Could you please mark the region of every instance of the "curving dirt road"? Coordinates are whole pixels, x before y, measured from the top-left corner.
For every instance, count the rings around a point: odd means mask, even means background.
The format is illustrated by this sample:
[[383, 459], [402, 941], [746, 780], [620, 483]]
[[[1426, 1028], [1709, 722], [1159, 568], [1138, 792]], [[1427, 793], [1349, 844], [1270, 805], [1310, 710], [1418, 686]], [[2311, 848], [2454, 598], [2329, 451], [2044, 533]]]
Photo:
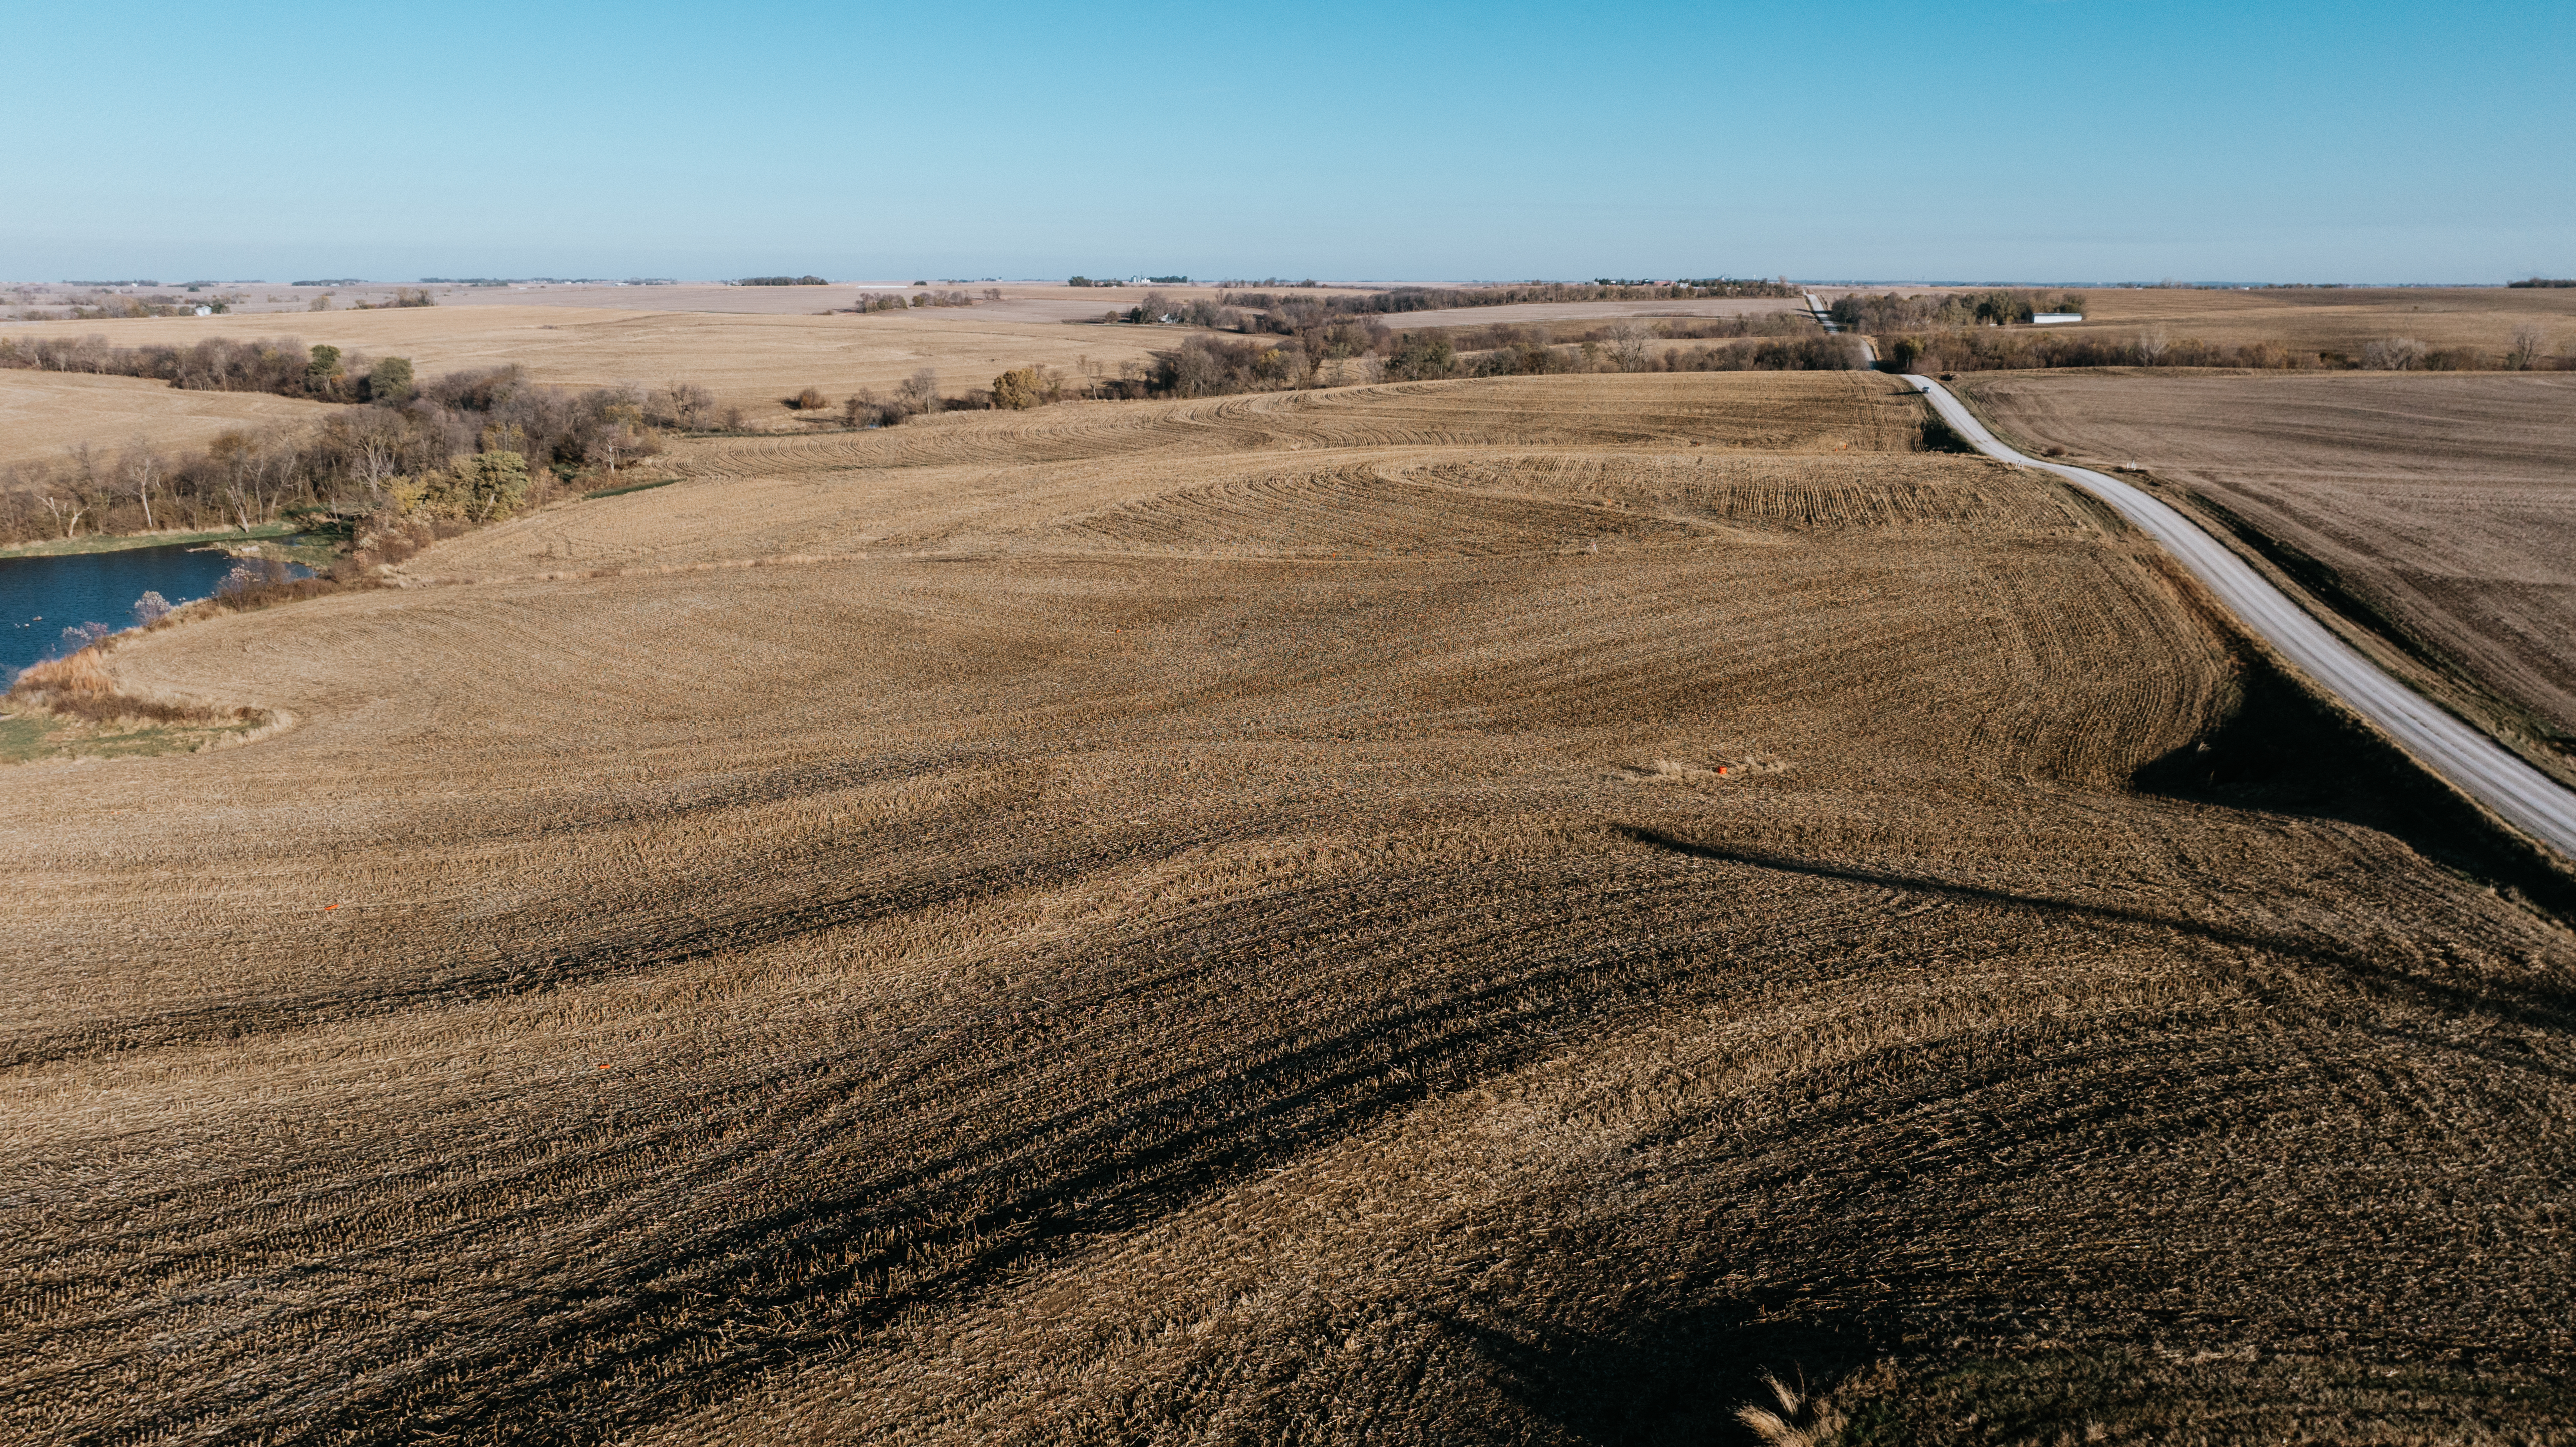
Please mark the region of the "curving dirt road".
[[2374, 724], [2441, 776], [2565, 858], [2576, 858], [2576, 797], [2481, 732], [2439, 708], [2353, 650], [2221, 544], [2166, 505], [2139, 489], [2100, 472], [2028, 458], [1998, 441], [1954, 396], [1929, 377], [1905, 376], [1953, 429], [1990, 457], [2056, 474], [2109, 503], [2189, 569], [2246, 625], [2317, 684]]

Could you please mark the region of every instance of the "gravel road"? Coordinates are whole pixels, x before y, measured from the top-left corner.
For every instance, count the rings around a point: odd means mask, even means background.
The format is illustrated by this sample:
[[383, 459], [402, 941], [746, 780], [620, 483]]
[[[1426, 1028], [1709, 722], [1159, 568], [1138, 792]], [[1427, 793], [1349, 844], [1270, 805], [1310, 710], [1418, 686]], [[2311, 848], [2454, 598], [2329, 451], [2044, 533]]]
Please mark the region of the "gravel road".
[[2208, 587], [2244, 624], [2317, 684], [2384, 731], [2421, 762], [2563, 857], [2576, 858], [2576, 796], [2483, 734], [2427, 700], [2353, 650], [2229, 550], [2169, 507], [2136, 487], [2101, 472], [2029, 458], [2002, 444], [1948, 391], [1929, 377], [1907, 375], [1945, 421], [1982, 452], [1999, 460], [2052, 472], [2104, 500], [2165, 548]]

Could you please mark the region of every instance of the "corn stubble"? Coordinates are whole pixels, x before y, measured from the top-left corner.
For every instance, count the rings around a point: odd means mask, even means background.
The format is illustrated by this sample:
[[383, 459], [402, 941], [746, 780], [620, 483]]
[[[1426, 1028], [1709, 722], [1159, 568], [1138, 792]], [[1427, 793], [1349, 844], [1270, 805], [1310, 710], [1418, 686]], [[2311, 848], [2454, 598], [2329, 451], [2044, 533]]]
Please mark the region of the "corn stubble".
[[2385, 666], [2491, 731], [2564, 782], [2576, 776], [2576, 505], [2576, 376], [2565, 373], [2354, 373], [2297, 376], [2221, 375], [2182, 377], [2025, 373], [1973, 377], [1966, 389], [1995, 422], [2017, 435], [2072, 448], [2082, 457], [2132, 459], [2217, 529], [2253, 539], [2294, 586], [2358, 624], [2350, 633]]
[[885, 433], [691, 445], [677, 486], [561, 507], [430, 550], [395, 588], [163, 630], [113, 655], [120, 687], [299, 719], [248, 748], [0, 774], [7, 899], [0, 1434], [23, 1441], [1675, 1441], [1746, 1433], [1748, 1403], [1812, 1439], [2439, 1439], [2568, 1431], [2569, 935], [2542, 910], [2427, 858], [2428, 844], [2370, 811], [2398, 773], [2346, 738], [2300, 789], [2218, 767], [2283, 718], [2282, 692], [2167, 569], [2037, 474], [1913, 451], [1919, 406], [1866, 374], [1532, 378], [938, 418]]

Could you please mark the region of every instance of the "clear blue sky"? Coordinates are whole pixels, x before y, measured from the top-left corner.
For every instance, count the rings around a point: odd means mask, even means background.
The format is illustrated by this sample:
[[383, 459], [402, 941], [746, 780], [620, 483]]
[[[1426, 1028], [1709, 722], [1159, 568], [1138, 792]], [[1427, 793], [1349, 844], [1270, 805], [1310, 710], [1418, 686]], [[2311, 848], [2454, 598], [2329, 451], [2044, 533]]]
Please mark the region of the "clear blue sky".
[[1152, 272], [1411, 279], [1749, 274], [1868, 279], [2489, 281], [2576, 269], [2576, 4], [2080, 0], [1832, 0], [1803, 4], [968, 5], [166, 4], [0, 0], [11, 50], [0, 183], [0, 279], [598, 274], [703, 277], [808, 270], [847, 280]]

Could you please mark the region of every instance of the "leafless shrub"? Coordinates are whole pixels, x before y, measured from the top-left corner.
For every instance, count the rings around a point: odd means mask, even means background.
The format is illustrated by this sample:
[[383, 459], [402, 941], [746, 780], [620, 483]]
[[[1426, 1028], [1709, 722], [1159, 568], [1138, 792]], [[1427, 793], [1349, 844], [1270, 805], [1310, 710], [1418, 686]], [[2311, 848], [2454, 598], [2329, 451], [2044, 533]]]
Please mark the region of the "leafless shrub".
[[907, 413], [901, 404], [880, 398], [872, 389], [864, 388], [845, 399], [842, 406], [844, 424], [854, 430], [897, 425]]
[[684, 429], [695, 429], [705, 426], [716, 410], [712, 392], [700, 385], [675, 380], [667, 383], [651, 395], [648, 419], [659, 424]]
[[820, 411], [830, 406], [829, 401], [819, 389], [810, 386], [803, 389], [795, 396], [786, 400], [785, 405], [793, 410], [806, 411]]
[[934, 370], [925, 368], [914, 373], [896, 388], [898, 402], [909, 412], [928, 412], [938, 410], [938, 380]]
[[2362, 356], [2362, 366], [2367, 369], [2398, 371], [2415, 369], [2423, 362], [2428, 348], [2420, 340], [2404, 337], [2392, 337], [2375, 340], [2365, 345]]
[[2548, 353], [2546, 332], [2538, 325], [2526, 324], [2516, 328], [2509, 346], [2504, 355], [2504, 366], [2509, 370], [2527, 370], [2532, 368]]

